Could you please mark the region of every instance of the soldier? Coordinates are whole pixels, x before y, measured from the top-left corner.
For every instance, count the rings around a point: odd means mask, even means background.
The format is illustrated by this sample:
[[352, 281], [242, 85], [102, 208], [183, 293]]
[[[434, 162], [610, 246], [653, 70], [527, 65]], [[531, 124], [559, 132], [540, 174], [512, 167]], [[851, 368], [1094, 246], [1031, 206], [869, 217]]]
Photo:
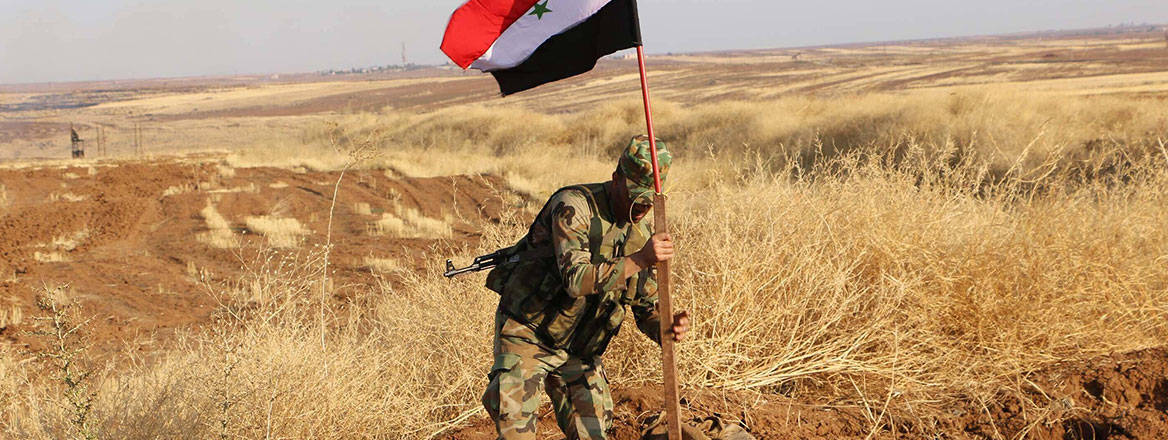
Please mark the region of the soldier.
[[[489, 374], [490, 383], [481, 400], [495, 422], [499, 440], [535, 439], [541, 387], [550, 397], [558, 425], [568, 440], [605, 439], [612, 424], [613, 402], [600, 357], [621, 326], [627, 305], [632, 309], [639, 330], [660, 344], [654, 264], [671, 259], [675, 248], [668, 233], [652, 234], [642, 221], [652, 207], [654, 188], [648, 136], [634, 137], [622, 155], [610, 181], [567, 187], [554, 193], [533, 222], [527, 234], [512, 250], [517, 257], [497, 266], [487, 277], [487, 286], [502, 295], [495, 317], [494, 361]], [[689, 330], [689, 315], [683, 311], [672, 317], [672, 339], [680, 342]], [[671, 153], [658, 141], [658, 159], [662, 180], [670, 167]]]

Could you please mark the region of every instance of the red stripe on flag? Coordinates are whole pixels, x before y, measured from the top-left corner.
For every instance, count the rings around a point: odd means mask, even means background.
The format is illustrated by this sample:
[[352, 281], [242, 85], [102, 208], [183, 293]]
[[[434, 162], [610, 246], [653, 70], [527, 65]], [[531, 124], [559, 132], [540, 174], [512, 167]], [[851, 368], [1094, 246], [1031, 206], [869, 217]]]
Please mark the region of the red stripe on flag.
[[456, 64], [465, 69], [485, 53], [506, 29], [533, 7], [537, 0], [471, 0], [452, 13], [440, 48]]

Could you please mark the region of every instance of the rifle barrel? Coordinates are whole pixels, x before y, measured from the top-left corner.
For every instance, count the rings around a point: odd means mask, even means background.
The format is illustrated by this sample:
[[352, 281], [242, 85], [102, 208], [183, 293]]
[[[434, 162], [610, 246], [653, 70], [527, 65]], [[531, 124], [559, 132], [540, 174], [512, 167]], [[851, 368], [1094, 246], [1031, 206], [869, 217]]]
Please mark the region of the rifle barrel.
[[488, 268], [478, 264], [475, 264], [464, 268], [448, 270], [448, 271], [444, 273], [444, 276], [448, 278], [462, 274], [471, 272], [480, 271]]
[[495, 267], [503, 261], [504, 255], [500, 250], [494, 253], [481, 256], [475, 258], [473, 264], [467, 267], [459, 269], [454, 267], [451, 260], [447, 259], [447, 270], [443, 275], [448, 278], [470, 272], [475, 272], [490, 269]]

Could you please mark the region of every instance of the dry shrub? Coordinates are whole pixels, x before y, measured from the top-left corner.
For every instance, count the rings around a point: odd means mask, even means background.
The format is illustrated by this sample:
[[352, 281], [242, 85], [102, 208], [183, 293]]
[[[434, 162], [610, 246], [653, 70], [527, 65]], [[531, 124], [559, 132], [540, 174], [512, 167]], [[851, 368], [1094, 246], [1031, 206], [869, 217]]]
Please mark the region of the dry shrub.
[[[19, 432], [25, 428], [45, 428], [43, 435], [50, 435], [57, 438], [69, 438], [90, 440], [99, 438], [101, 433], [93, 410], [99, 394], [94, 387], [95, 378], [92, 361], [88, 356], [87, 326], [92, 318], [85, 317], [75, 296], [66, 285], [56, 286], [46, 286], [38, 293], [35, 304], [40, 314], [33, 317], [34, 325], [30, 335], [37, 338], [45, 348], [35, 353], [52, 382], [46, 387], [53, 391], [45, 396], [43, 409], [34, 407], [43, 419], [35, 421], [46, 422], [48, 426], [18, 423], [8, 426], [8, 432]], [[18, 406], [15, 410], [21, 413], [28, 411], [25, 407]]]
[[10, 203], [8, 192], [6, 186], [0, 183], [0, 209], [6, 209]]
[[[96, 403], [99, 431], [109, 438], [290, 438], [427, 438], [480, 411], [477, 399], [486, 378], [479, 370], [489, 362], [491, 320], [466, 318], [490, 316], [496, 296], [477, 288], [472, 278], [452, 281], [405, 271], [396, 285], [383, 284], [357, 300], [365, 306], [351, 308], [331, 319], [325, 342], [322, 346], [315, 323], [317, 286], [323, 254], [318, 251], [290, 253], [263, 251], [245, 261], [245, 275], [237, 282], [208, 288], [222, 305], [219, 314], [224, 321], [201, 336], [181, 339], [179, 346], [148, 363], [135, 363], [104, 379], [98, 391], [105, 397]], [[53, 410], [31, 401], [16, 405], [32, 428], [28, 438], [52, 438], [53, 424], [62, 421], [45, 416]], [[0, 381], [8, 379], [0, 369]]]
[[[677, 196], [674, 232], [680, 247], [675, 280], [680, 304], [696, 315], [695, 338], [681, 348], [682, 377], [689, 385], [771, 392], [784, 389], [826, 401], [863, 398], [854, 394], [852, 383], [878, 384], [885, 388], [863, 390], [869, 396], [884, 396], [895, 389], [894, 403], [920, 409], [962, 398], [988, 399], [1010, 387], [1010, 379], [1051, 362], [1159, 346], [1168, 338], [1168, 277], [1163, 260], [1168, 248], [1168, 195], [1160, 189], [1168, 180], [1168, 172], [1149, 163], [1127, 185], [1045, 182], [1066, 191], [1041, 193], [1020, 182], [987, 192], [962, 184], [973, 173], [945, 175], [929, 169], [892, 169], [879, 163], [851, 160], [833, 171], [790, 182], [757, 174], [739, 177], [741, 185], [722, 185]], [[653, 362], [624, 362], [618, 380], [650, 381], [659, 378]]]

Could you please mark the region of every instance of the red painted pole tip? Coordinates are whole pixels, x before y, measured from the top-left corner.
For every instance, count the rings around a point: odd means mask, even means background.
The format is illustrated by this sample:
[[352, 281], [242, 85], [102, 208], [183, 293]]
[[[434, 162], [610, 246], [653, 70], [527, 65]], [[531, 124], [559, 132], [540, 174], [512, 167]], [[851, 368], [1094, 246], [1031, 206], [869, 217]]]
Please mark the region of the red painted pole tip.
[[639, 45], [636, 47], [637, 53], [639, 70], [646, 121], [647, 133], [649, 137], [651, 154], [651, 161], [653, 170], [655, 191], [658, 195], [662, 193], [662, 185], [658, 161], [658, 154], [652, 116], [648, 83], [644, 58], [643, 46]]

